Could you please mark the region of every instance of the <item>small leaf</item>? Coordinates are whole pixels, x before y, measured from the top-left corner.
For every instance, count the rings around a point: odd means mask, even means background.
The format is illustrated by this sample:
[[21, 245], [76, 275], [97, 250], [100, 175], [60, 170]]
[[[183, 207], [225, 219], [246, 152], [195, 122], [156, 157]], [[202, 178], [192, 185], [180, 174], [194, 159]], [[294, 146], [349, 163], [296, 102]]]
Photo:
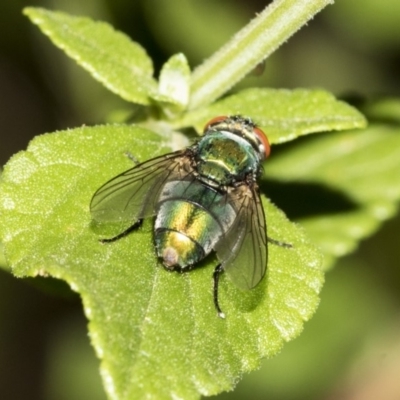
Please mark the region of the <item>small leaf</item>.
[[212, 275], [216, 262], [212, 257], [190, 273], [182, 274], [165, 271], [156, 259], [152, 238], [152, 222], [149, 218], [139, 230], [114, 243], [102, 244], [91, 228], [89, 204], [94, 191], [104, 182], [133, 164], [124, 154], [127, 150], [141, 160], [167, 151], [163, 137], [137, 126], [105, 126], [82, 128], [41, 136], [33, 140], [26, 151], [14, 156], [5, 169], [0, 189], [0, 234], [8, 259], [16, 276], [50, 275], [66, 280], [74, 290], [81, 294], [89, 325], [91, 340], [101, 361], [102, 376], [109, 396], [114, 399], [169, 398], [198, 399], [200, 394], [209, 395], [231, 389], [242, 373], [257, 368], [262, 357], [275, 355], [285, 342], [297, 336], [316, 308], [323, 277], [320, 269], [321, 259], [318, 252], [308, 242], [302, 229], [287, 220], [283, 213], [264, 198], [269, 237], [291, 243], [294, 248], [285, 248], [270, 244], [267, 276], [255, 289], [245, 292], [235, 288], [225, 275], [221, 275], [220, 302], [227, 316], [225, 321], [217, 317], [212, 298]]
[[57, 46], [84, 68], [96, 79], [102, 83], [111, 91], [128, 101], [145, 105], [150, 104], [150, 96], [157, 91], [156, 81], [152, 78], [153, 70], [152, 62], [142, 47], [124, 34], [115, 30], [108, 24], [104, 22], [95, 22], [88, 18], [71, 16], [61, 12], [51, 12], [42, 8], [24, 8], [24, 14], [28, 16], [52, 41]]
[[357, 110], [343, 102], [335, 99], [330, 93], [320, 90], [282, 90], [253, 88], [244, 90], [221, 100], [207, 107], [187, 113], [176, 125], [180, 127], [194, 126], [199, 132], [208, 120], [218, 115], [228, 115], [239, 114], [251, 117], [265, 131], [268, 136], [270, 143], [280, 143], [292, 140], [299, 136], [322, 131], [339, 130], [364, 127], [366, 123], [365, 119]]
[[169, 107], [172, 107], [172, 112], [179, 112], [186, 108], [188, 103], [189, 93], [190, 69], [186, 57], [181, 53], [173, 56], [165, 63], [161, 70], [159, 81], [159, 93], [162, 98], [155, 97], [155, 100], [172, 103]]
[[[311, 218], [302, 218], [300, 222], [310, 234], [314, 242], [318, 244], [325, 254], [325, 268], [330, 267], [336, 258], [352, 252], [360, 241], [375, 232], [383, 221], [393, 216], [398, 210], [398, 203], [400, 199], [400, 128], [381, 125], [374, 125], [365, 130], [340, 132], [317, 136], [270, 159], [265, 165], [265, 176], [287, 182], [316, 183], [339, 193], [347, 204], [343, 209], [330, 212], [328, 207], [319, 215], [315, 215]], [[301, 194], [291, 191], [291, 197], [295, 199]], [[296, 208], [301, 207], [301, 202], [296, 202]], [[304, 201], [313, 202], [312, 198]]]

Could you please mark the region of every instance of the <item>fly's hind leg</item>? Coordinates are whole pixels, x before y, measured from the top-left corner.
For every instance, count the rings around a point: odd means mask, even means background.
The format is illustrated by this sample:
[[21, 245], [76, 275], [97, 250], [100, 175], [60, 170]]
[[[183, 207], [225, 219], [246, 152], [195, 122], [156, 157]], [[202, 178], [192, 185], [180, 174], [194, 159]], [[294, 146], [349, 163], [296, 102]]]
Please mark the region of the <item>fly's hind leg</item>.
[[113, 237], [109, 238], [100, 239], [99, 241], [102, 243], [109, 243], [114, 242], [126, 236], [133, 231], [142, 225], [143, 220], [141, 219], [140, 219], [124, 231]]
[[218, 264], [220, 265], [217, 265], [214, 271], [213, 276], [214, 283], [213, 292], [214, 305], [216, 309], [219, 318], [225, 318], [225, 314], [221, 309], [219, 305], [218, 293], [219, 287], [219, 280], [221, 273], [225, 270], [222, 268], [222, 264]]
[[[218, 317], [225, 318], [225, 313], [221, 309], [219, 305], [218, 295], [219, 287], [219, 278], [224, 269], [222, 268], [222, 264], [218, 264], [215, 269], [213, 275], [214, 286], [213, 287], [213, 299], [215, 308], [217, 312]], [[191, 264], [182, 268], [178, 266], [169, 267], [164, 265], [164, 268], [169, 271], [175, 271], [181, 273], [186, 273], [191, 271], [198, 266], [196, 264]]]
[[[213, 292], [214, 305], [216, 309], [217, 313], [220, 318], [225, 318], [225, 314], [221, 309], [220, 305], [219, 304], [219, 282], [220, 276], [224, 271], [222, 264], [218, 264], [215, 269], [213, 275], [213, 279], [214, 283]], [[288, 243], [276, 240], [268, 237], [267, 240], [271, 243], [278, 246], [288, 248], [293, 248], [293, 245]]]

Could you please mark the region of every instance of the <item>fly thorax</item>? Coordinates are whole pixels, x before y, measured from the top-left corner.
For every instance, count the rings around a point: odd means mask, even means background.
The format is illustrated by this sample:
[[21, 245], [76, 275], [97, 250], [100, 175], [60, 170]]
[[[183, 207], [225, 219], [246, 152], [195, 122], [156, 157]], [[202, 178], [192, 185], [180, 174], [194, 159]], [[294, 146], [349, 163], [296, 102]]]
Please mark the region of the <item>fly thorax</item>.
[[245, 139], [229, 132], [224, 132], [214, 131], [204, 136], [197, 144], [196, 161], [196, 170], [205, 181], [211, 181], [222, 186], [227, 186], [239, 181], [244, 181], [249, 174], [254, 175], [258, 172], [260, 162], [259, 157], [250, 143]]
[[221, 237], [231, 226], [237, 213], [227, 200], [225, 195], [193, 178], [191, 181], [171, 181], [166, 184], [159, 198], [158, 209], [155, 225], [155, 242], [158, 256], [162, 259], [165, 266], [172, 269], [179, 268], [184, 268], [200, 261], [211, 252]]

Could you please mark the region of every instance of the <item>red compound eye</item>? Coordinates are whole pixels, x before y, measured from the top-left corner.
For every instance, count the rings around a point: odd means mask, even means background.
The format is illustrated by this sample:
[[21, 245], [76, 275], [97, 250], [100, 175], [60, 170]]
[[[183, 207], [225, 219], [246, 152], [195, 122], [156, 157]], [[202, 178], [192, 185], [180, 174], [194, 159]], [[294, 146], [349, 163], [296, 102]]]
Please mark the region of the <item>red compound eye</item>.
[[256, 136], [258, 137], [262, 144], [264, 148], [264, 153], [266, 159], [269, 156], [270, 152], [270, 145], [268, 139], [266, 135], [260, 128], [256, 127], [254, 127], [253, 130]]
[[204, 132], [208, 130], [210, 126], [218, 123], [227, 119], [229, 117], [225, 116], [219, 116], [212, 119], [206, 124], [204, 128]]

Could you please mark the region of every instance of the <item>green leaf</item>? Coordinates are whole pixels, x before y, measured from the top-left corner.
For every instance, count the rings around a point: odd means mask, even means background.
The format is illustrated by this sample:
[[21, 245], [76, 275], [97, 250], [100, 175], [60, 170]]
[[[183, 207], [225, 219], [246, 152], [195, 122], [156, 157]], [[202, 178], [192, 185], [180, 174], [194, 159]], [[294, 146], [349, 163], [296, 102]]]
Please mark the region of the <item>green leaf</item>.
[[366, 123], [365, 119], [356, 109], [341, 101], [336, 100], [330, 93], [320, 90], [284, 90], [251, 88], [244, 90], [221, 100], [207, 107], [187, 113], [183, 118], [177, 121], [176, 127], [194, 126], [200, 132], [206, 122], [217, 115], [226, 115], [241, 114], [251, 117], [266, 133], [271, 143], [280, 143], [292, 140], [299, 136], [311, 133], [333, 130], [339, 130], [364, 127]]
[[173, 56], [165, 63], [161, 70], [159, 82], [159, 94], [167, 99], [168, 101], [177, 106], [179, 111], [182, 111], [187, 105], [189, 97], [189, 91], [190, 69], [186, 57], [181, 53]]
[[[400, 128], [382, 125], [374, 125], [365, 130], [333, 133], [316, 136], [270, 159], [265, 165], [265, 177], [283, 181], [308, 184], [313, 183], [319, 185], [321, 194], [324, 187], [332, 192], [326, 197], [322, 198], [315, 193], [314, 196], [324, 203], [325, 208], [320, 214], [299, 219], [302, 225], [325, 254], [325, 268], [331, 267], [336, 258], [352, 252], [360, 241], [375, 232], [382, 222], [391, 217], [398, 211], [398, 203], [400, 199]], [[333, 205], [333, 209], [329, 210], [330, 198], [335, 192], [338, 202]], [[290, 191], [293, 199], [298, 199], [300, 192]], [[302, 202], [297, 200], [295, 207], [302, 208]], [[302, 201], [312, 203], [313, 197]]]
[[115, 30], [108, 24], [104, 22], [95, 22], [88, 18], [71, 16], [61, 12], [51, 12], [42, 8], [24, 8], [24, 14], [28, 16], [53, 42], [57, 46], [84, 68], [96, 79], [102, 83], [111, 91], [128, 101], [145, 105], [150, 104], [150, 98], [157, 90], [157, 85], [152, 76], [153, 72], [152, 62], [142, 47], [124, 34]]
[[254, 290], [244, 292], [238, 289], [222, 274], [220, 289], [220, 303], [227, 316], [225, 320], [217, 317], [212, 298], [212, 274], [217, 261], [212, 258], [188, 274], [180, 274], [166, 271], [156, 259], [152, 239], [152, 222], [149, 218], [139, 230], [114, 243], [102, 244], [92, 230], [89, 204], [94, 191], [104, 182], [133, 164], [124, 154], [127, 150], [141, 160], [166, 151], [166, 138], [136, 126], [103, 126], [82, 128], [40, 136], [32, 141], [27, 150], [14, 156], [5, 168], [0, 190], [0, 233], [8, 260], [17, 276], [51, 275], [65, 280], [82, 296], [85, 312], [89, 320], [90, 337], [101, 362], [102, 377], [109, 397], [114, 399], [167, 398], [198, 399], [200, 394], [209, 395], [231, 389], [242, 373], [257, 368], [261, 358], [276, 354], [285, 342], [297, 336], [316, 308], [323, 279], [319, 254], [306, 238], [302, 229], [287, 220], [283, 213], [264, 198], [269, 237], [293, 244], [293, 249], [269, 244], [269, 260], [267, 276]]

